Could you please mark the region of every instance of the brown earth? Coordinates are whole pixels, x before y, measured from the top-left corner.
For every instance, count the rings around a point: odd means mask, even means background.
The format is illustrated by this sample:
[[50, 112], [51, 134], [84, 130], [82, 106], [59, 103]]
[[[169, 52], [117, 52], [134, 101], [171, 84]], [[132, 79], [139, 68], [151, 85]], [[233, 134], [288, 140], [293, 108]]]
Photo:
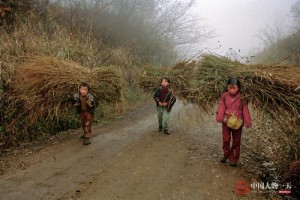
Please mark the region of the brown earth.
[[[251, 182], [251, 176], [245, 173], [242, 164], [235, 168], [219, 162], [220, 155], [222, 155], [221, 142], [221, 127], [215, 122], [214, 117], [202, 112], [190, 105], [184, 105], [178, 102], [172, 111], [170, 121], [171, 135], [166, 135], [157, 131], [157, 120], [154, 103], [151, 101], [139, 106], [134, 110], [121, 117], [121, 119], [105, 127], [97, 126], [93, 128], [94, 134], [91, 145], [81, 145], [83, 140], [79, 139], [81, 130], [72, 131], [72, 138], [35, 151], [28, 150], [19, 157], [7, 157], [13, 164], [9, 165], [0, 178], [0, 199], [31, 199], [82, 199], [101, 199], [156, 200], [191, 200], [210, 199], [214, 200], [221, 199], [227, 200], [242, 199], [258, 199], [257, 193], [252, 192], [244, 196], [235, 194], [236, 184], [240, 181]], [[3, 157], [1, 162], [8, 162]]]

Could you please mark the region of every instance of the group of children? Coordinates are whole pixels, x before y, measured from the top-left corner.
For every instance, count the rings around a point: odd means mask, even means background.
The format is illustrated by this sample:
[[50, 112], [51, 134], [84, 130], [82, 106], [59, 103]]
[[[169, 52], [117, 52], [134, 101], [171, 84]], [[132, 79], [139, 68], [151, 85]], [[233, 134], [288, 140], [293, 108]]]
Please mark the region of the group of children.
[[[239, 160], [242, 130], [244, 125], [249, 129], [251, 125], [251, 119], [247, 102], [240, 92], [241, 84], [237, 78], [229, 78], [226, 89], [221, 95], [217, 112], [216, 119], [218, 123], [222, 123], [223, 149], [223, 157], [219, 160], [224, 164], [228, 159], [231, 166], [236, 167]], [[87, 145], [91, 143], [90, 140], [92, 133], [91, 128], [95, 106], [94, 98], [90, 91], [90, 86], [86, 83], [81, 83], [78, 89], [78, 93], [74, 95], [74, 106], [76, 106], [79, 114], [83, 130], [83, 135], [80, 137], [84, 138], [84, 144]], [[158, 131], [161, 132], [163, 131], [166, 135], [170, 134], [168, 123], [171, 110], [176, 101], [176, 99], [170, 87], [170, 79], [167, 77], [163, 77], [160, 81], [160, 87], [155, 90], [154, 99], [156, 103], [158, 120]]]

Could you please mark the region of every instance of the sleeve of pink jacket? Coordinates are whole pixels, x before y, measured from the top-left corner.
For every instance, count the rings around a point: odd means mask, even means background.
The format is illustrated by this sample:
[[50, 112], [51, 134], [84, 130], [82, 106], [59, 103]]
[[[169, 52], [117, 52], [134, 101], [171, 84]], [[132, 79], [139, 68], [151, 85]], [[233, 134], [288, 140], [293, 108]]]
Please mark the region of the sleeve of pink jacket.
[[251, 118], [250, 113], [248, 108], [248, 104], [246, 102], [243, 104], [243, 108], [242, 110], [243, 114], [244, 122], [246, 126], [246, 127], [250, 127], [251, 123]]
[[222, 123], [223, 121], [224, 116], [225, 112], [225, 97], [224, 92], [221, 96], [218, 107], [217, 113], [216, 120], [218, 123]]

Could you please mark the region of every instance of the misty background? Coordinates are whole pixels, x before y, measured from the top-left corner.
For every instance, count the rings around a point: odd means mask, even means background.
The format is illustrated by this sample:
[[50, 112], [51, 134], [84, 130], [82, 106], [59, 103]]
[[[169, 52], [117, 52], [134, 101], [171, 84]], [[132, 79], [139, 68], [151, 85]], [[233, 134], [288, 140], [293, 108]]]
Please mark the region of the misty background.
[[284, 36], [294, 30], [293, 23], [295, 19], [291, 13], [291, 6], [295, 4], [297, 0], [216, 0], [212, 1], [208, 0], [197, 0], [192, 10], [193, 13], [201, 18], [203, 23], [214, 30], [215, 30], [216, 37], [207, 41], [200, 49], [201, 50], [212, 52], [221, 55], [234, 57], [243, 61], [246, 56], [252, 56], [262, 50], [265, 46], [264, 42], [261, 40], [262, 32], [269, 30], [276, 26], [280, 26], [280, 30]]
[[[19, 56], [34, 50], [65, 59], [69, 59], [90, 66], [95, 66], [124, 63], [140, 65], [147, 63], [159, 66], [170, 66], [182, 59], [191, 59], [196, 58], [203, 53], [210, 53], [223, 56], [246, 63], [284, 63], [299, 64], [300, 56], [299, 41], [300, 43], [299, 22], [300, 0], [166, 0], [20, 0], [8, 0], [0, 2], [9, 11], [1, 11], [0, 26], [10, 35], [15, 32], [26, 32], [26, 37], [34, 38], [38, 41], [44, 41], [38, 45], [34, 43], [29, 44], [22, 36], [16, 45], [12, 39], [12, 46], [17, 46]], [[59, 50], [54, 49], [49, 43], [59, 43], [55, 45]], [[25, 52], [21, 51], [20, 45], [25, 45]], [[74, 44], [78, 50], [73, 52]], [[84, 54], [88, 54], [88, 60]]]

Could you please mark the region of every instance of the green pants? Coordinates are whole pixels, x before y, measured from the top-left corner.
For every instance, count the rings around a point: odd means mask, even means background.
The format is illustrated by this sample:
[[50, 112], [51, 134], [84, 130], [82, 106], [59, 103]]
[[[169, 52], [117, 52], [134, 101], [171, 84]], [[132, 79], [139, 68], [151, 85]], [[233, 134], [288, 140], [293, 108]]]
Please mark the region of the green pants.
[[167, 111], [166, 107], [157, 106], [157, 111], [159, 124], [159, 128], [164, 130], [168, 130], [168, 123], [170, 115], [170, 112], [167, 112]]

